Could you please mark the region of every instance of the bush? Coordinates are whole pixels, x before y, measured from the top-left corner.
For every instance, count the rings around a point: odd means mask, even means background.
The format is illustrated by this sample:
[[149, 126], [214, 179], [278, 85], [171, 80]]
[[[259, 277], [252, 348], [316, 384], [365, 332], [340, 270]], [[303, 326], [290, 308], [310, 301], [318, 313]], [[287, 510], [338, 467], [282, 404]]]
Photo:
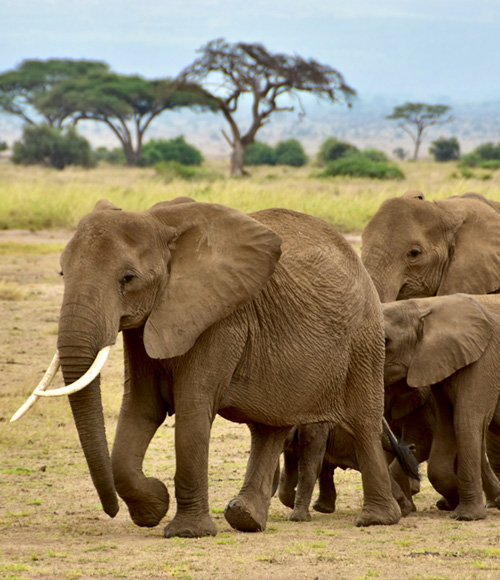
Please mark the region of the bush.
[[114, 149], [109, 150], [105, 147], [98, 147], [94, 152], [94, 156], [97, 162], [102, 162], [111, 164], [116, 165], [126, 165], [126, 158], [125, 153], [122, 147], [112, 148]]
[[159, 176], [164, 179], [164, 181], [168, 183], [176, 179], [191, 181], [214, 181], [222, 177], [220, 173], [210, 169], [205, 169], [194, 166], [185, 165], [176, 161], [164, 161], [155, 165], [154, 167]]
[[492, 142], [480, 145], [470, 153], [460, 157], [460, 166], [477, 167], [495, 169], [500, 168], [500, 142], [496, 146]]
[[[366, 157], [372, 161], [377, 162], [388, 163], [389, 161], [387, 155], [383, 151], [376, 149], [372, 148], [370, 149], [366, 149], [359, 153], [360, 154]], [[346, 154], [353, 154], [351, 153], [358, 154], [355, 152], [350, 151]]]
[[275, 149], [276, 157], [276, 164], [281, 165], [288, 165], [298, 167], [305, 165], [308, 161], [308, 158], [301, 144], [296, 139], [290, 139], [278, 143]]
[[0, 141], [0, 152], [4, 151], [8, 149], [8, 146], [6, 142], [2, 141]]
[[24, 127], [22, 140], [14, 143], [12, 162], [19, 164], [38, 164], [61, 169], [68, 165], [78, 165], [86, 167], [96, 166], [89, 142], [77, 133], [75, 129], [70, 127], [63, 130], [44, 124]]
[[183, 135], [174, 139], [168, 140], [161, 139], [151, 140], [143, 146], [141, 155], [136, 163], [140, 166], [151, 166], [163, 161], [175, 161], [185, 165], [200, 165], [203, 161], [203, 157], [200, 151], [186, 142]]
[[276, 165], [276, 151], [270, 146], [261, 142], [254, 142], [247, 146], [245, 157], [245, 165]]
[[329, 163], [324, 171], [320, 173], [320, 177], [330, 177], [342, 175], [380, 179], [403, 179], [405, 174], [396, 166], [386, 162], [373, 161], [367, 156], [362, 153], [357, 154], [349, 154]]
[[357, 152], [358, 150], [356, 147], [346, 142], [339, 141], [338, 139], [331, 137], [324, 141], [319, 150], [318, 156], [320, 160], [325, 163], [338, 159], [342, 157], [348, 152]]
[[440, 137], [440, 138], [432, 142], [428, 152], [434, 156], [435, 162], [445, 162], [459, 159], [460, 155], [460, 148], [458, 140], [455, 137], [449, 138]]

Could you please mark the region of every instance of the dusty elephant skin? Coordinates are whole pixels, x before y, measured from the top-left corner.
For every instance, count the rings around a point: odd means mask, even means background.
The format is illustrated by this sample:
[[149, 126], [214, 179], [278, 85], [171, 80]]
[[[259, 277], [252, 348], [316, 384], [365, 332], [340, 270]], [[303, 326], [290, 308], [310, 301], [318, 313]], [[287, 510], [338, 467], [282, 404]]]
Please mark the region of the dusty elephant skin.
[[[388, 385], [405, 378], [409, 387], [418, 389], [431, 387], [436, 406], [436, 426], [428, 463], [428, 476], [435, 489], [444, 496], [445, 508], [453, 510], [450, 517], [461, 520], [475, 520], [487, 517], [483, 497], [483, 488], [490, 501], [500, 508], [500, 485], [484, 452], [485, 435], [498, 445], [498, 436], [500, 425], [500, 365], [498, 357], [500, 346], [500, 296], [477, 295], [473, 297], [466, 294], [391, 302], [383, 305], [386, 337], [385, 379]], [[498, 460], [490, 448], [493, 465], [498, 465]]]
[[103, 200], [82, 220], [61, 258], [65, 287], [59, 325], [58, 348], [66, 385], [83, 375], [101, 348], [114, 343], [119, 331], [123, 332], [125, 367], [125, 389], [110, 461], [105, 438], [99, 379], [69, 399], [89, 468], [105, 512], [112, 516], [117, 512], [116, 490], [127, 504], [133, 521], [141, 526], [156, 526], [168, 510], [169, 495], [162, 481], [144, 476], [141, 465], [151, 439], [168, 414], [175, 414], [175, 492], [177, 512], [165, 529], [165, 536], [198, 537], [217, 533], [208, 509], [208, 453], [211, 425], [217, 413], [229, 420], [248, 424], [251, 434], [251, 448], [244, 484], [239, 494], [226, 505], [225, 517], [233, 527], [246, 531], [265, 530], [275, 467], [290, 425], [333, 420], [353, 436], [362, 477], [364, 502], [356, 525], [391, 524], [400, 520], [400, 508], [391, 496], [389, 476], [380, 441], [383, 406], [383, 318], [375, 288], [355, 252], [348, 243], [322, 220], [287, 210], [265, 210], [248, 216], [228, 207], [180, 198], [137, 213], [122, 211]]

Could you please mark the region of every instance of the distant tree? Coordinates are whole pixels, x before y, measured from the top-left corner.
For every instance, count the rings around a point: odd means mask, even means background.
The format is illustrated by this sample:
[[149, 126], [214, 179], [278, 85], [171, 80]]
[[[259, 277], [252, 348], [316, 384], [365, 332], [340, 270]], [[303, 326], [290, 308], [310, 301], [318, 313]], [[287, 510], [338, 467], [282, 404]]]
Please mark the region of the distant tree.
[[108, 72], [97, 72], [59, 82], [44, 97], [39, 104], [40, 109], [47, 115], [71, 117], [74, 126], [85, 119], [104, 123], [111, 129], [122, 145], [128, 166], [134, 166], [141, 155], [144, 136], [152, 121], [166, 110], [176, 110], [182, 107], [217, 110], [218, 106], [213, 98], [193, 90], [192, 85], [186, 84], [181, 88], [174, 86], [171, 80], [149, 80], [137, 75], [124, 75]]
[[275, 149], [276, 159], [276, 165], [288, 165], [298, 167], [305, 165], [308, 160], [308, 158], [300, 142], [294, 139], [290, 139], [278, 143]]
[[[231, 148], [231, 176], [241, 176], [245, 173], [243, 168], [246, 148], [254, 141], [259, 129], [268, 122], [271, 115], [276, 112], [295, 110], [282, 98], [287, 96], [298, 100], [303, 115], [304, 113], [300, 100], [300, 93], [309, 93], [333, 102], [344, 101], [349, 105], [355, 94], [354, 90], [346, 84], [341, 74], [329, 66], [297, 56], [270, 53], [262, 44], [241, 42], [234, 44], [227, 42], [221, 38], [210, 42], [197, 51], [202, 55], [179, 74], [178, 83], [192, 82], [198, 84], [203, 93], [216, 99], [221, 111], [230, 127], [231, 135], [223, 133]], [[241, 131], [235, 117], [242, 95], [249, 95], [251, 100], [251, 123], [245, 133]], [[210, 81], [214, 89], [208, 89]]]
[[409, 134], [415, 145], [413, 160], [417, 160], [420, 146], [425, 135], [429, 127], [448, 123], [454, 120], [453, 116], [444, 117], [451, 107], [445, 105], [431, 105], [423, 103], [414, 103], [408, 102], [403, 105], [394, 107], [393, 113], [385, 118], [387, 119], [400, 120], [399, 127]]
[[0, 152], [4, 151], [8, 149], [8, 144], [6, 142], [2, 141], [0, 141]]
[[333, 161], [343, 156], [350, 151], [359, 151], [356, 147], [350, 143], [341, 141], [334, 137], [328, 138], [321, 144], [318, 155], [319, 159], [324, 163], [329, 163], [327, 162]]
[[402, 147], [398, 147], [393, 150], [393, 155], [398, 159], [402, 161], [404, 161], [408, 154], [408, 152], [404, 149]]
[[455, 137], [449, 138], [440, 137], [440, 138], [432, 142], [431, 146], [429, 149], [429, 153], [434, 156], [436, 162], [444, 162], [454, 160], [458, 160], [460, 156], [460, 146], [458, 141]]
[[66, 119], [69, 113], [63, 110], [41, 110], [40, 105], [47, 93], [58, 83], [64, 80], [80, 77], [95, 72], [107, 72], [109, 68], [107, 64], [97, 61], [62, 59], [50, 59], [45, 61], [41, 60], [25, 60], [17, 68], [0, 74], [0, 111], [12, 114], [21, 118], [30, 125], [34, 125], [40, 122], [44, 122], [51, 126], [61, 127]]
[[37, 164], [62, 169], [68, 165], [80, 165], [86, 167], [94, 166], [94, 160], [89, 142], [77, 133], [73, 126], [62, 129], [44, 123], [39, 125], [26, 124], [24, 128], [23, 139], [14, 144], [12, 161], [17, 164], [28, 165]]

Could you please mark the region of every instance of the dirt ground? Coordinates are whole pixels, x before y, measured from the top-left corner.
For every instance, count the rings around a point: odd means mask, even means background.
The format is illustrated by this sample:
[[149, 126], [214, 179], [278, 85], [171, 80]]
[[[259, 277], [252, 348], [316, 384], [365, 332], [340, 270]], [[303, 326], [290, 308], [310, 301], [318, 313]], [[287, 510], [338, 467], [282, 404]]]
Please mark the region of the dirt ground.
[[[484, 579], [500, 577], [500, 512], [491, 509], [486, 520], [475, 522], [455, 522], [434, 507], [438, 496], [429, 484], [422, 465], [422, 489], [416, 500], [418, 511], [389, 527], [356, 528], [353, 521], [362, 504], [362, 491], [359, 473], [339, 470], [336, 481], [339, 496], [336, 514], [327, 515], [313, 512], [310, 523], [288, 522], [289, 510], [273, 497], [266, 532], [247, 535], [233, 530], [223, 518], [224, 504], [240, 490], [249, 449], [248, 428], [217, 419], [213, 427], [210, 455], [210, 508], [219, 533], [215, 538], [165, 540], [162, 529], [175, 512], [175, 498], [162, 525], [152, 529], [138, 528], [131, 521], [124, 503], [115, 519], [110, 519], [101, 510], [82, 455], [66, 399], [42, 400], [19, 422], [9, 423], [10, 418], [38, 383], [55, 350], [59, 308], [64, 287], [59, 274], [59, 254], [68, 232], [37, 234], [18, 232], [0, 233], [0, 578], [59, 578], [296, 579]], [[163, 479], [172, 495], [175, 458], [173, 449], [174, 415], [158, 430], [143, 465], [146, 473]], [[108, 437], [112, 441], [121, 398], [122, 363], [121, 346], [117, 344], [103, 373], [103, 395]]]

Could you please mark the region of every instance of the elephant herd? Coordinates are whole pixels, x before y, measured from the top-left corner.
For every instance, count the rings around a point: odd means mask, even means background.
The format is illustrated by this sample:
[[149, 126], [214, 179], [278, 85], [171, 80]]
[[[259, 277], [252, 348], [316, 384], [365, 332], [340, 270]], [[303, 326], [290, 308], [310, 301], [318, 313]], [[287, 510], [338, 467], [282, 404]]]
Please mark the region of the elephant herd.
[[[56, 354], [45, 377], [12, 420], [18, 419], [39, 397], [67, 395], [89, 469], [104, 511], [113, 518], [119, 510], [117, 493], [126, 503], [133, 521], [139, 526], [156, 526], [168, 512], [170, 495], [164, 483], [143, 473], [142, 463], [150, 441], [167, 416], [175, 413], [175, 514], [165, 528], [165, 537], [198, 537], [217, 534], [208, 503], [208, 448], [214, 416], [249, 425], [251, 446], [243, 487], [226, 505], [224, 516], [233, 528], [244, 531], [264, 530], [273, 491], [291, 509], [291, 520], [307, 520], [314, 485], [319, 477], [319, 497], [312, 507], [323, 512], [335, 511], [334, 468], [353, 468], [362, 472], [363, 504], [355, 525], [393, 524], [415, 508], [412, 497], [418, 490], [417, 475], [410, 462], [428, 462], [428, 478], [440, 497], [436, 505], [458, 520], [486, 518], [486, 506], [500, 508], [500, 301], [500, 223], [500, 205], [473, 193], [430, 203], [416, 190], [384, 202], [363, 232], [361, 258], [340, 234], [319, 218], [285, 209], [269, 209], [247, 215], [229, 207], [182, 198], [160, 203], [143, 212], [126, 212], [103, 200], [80, 223], [60, 258], [65, 287], [60, 316]], [[124, 394], [111, 454], [106, 443], [99, 373], [121, 330], [124, 348]], [[66, 387], [47, 389], [60, 364]], [[401, 456], [409, 443], [413, 453]]]

